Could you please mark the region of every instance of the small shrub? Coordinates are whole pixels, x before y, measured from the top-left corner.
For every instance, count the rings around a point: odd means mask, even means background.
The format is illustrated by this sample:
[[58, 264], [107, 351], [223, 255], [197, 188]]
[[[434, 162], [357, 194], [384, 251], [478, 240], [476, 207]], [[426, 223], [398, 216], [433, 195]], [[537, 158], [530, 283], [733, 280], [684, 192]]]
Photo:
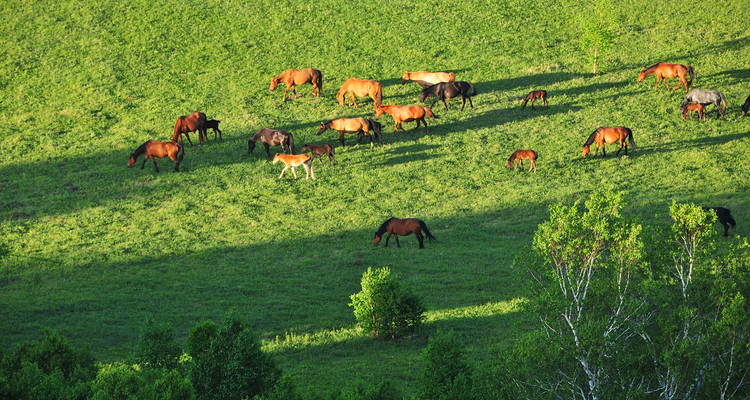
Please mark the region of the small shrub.
[[218, 326], [212, 321], [203, 321], [189, 330], [189, 332], [186, 345], [188, 354], [195, 360], [196, 360], [205, 354], [210, 350], [211, 342], [214, 339], [218, 332]]
[[153, 319], [149, 318], [141, 330], [139, 339], [135, 351], [135, 357], [138, 363], [154, 368], [174, 368], [182, 351], [179, 345], [176, 341], [173, 335], [171, 326], [164, 323], [157, 324]]
[[389, 268], [379, 268], [374, 271], [370, 267], [363, 275], [361, 283], [362, 291], [351, 296], [352, 303], [348, 304], [354, 308], [355, 317], [364, 330], [371, 333], [376, 337], [389, 338], [395, 338], [414, 331], [423, 321], [424, 308], [420, 300], [408, 290], [402, 287], [396, 279], [392, 276]]
[[462, 352], [461, 342], [452, 331], [446, 333], [438, 331], [436, 335], [429, 338], [429, 343], [423, 354], [425, 365], [419, 377], [419, 399], [432, 400], [444, 399], [449, 400], [472, 399], [472, 370], [466, 361]]

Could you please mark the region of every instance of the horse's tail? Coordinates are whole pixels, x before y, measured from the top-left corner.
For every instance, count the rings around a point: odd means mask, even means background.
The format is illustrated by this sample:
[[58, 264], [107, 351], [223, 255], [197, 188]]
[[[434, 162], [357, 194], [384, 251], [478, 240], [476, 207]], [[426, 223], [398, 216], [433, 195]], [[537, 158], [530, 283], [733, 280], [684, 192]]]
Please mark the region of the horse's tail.
[[471, 96], [475, 96], [478, 93], [476, 88], [472, 83], [468, 82], [467, 83], [472, 90], [473, 90], [473, 94], [469, 95]]
[[637, 149], [637, 147], [634, 141], [632, 130], [629, 128], [625, 128], [625, 129], [628, 134], [628, 141], [630, 145], [633, 149]]
[[335, 155], [335, 149], [332, 145], [331, 147], [331, 151], [329, 152], [333, 155]]
[[291, 154], [294, 155], [295, 153], [295, 148], [293, 136], [290, 133], [288, 136], [288, 143], [291, 150]]
[[382, 86], [380, 82], [377, 82], [377, 90], [376, 94], [375, 107], [376, 109], [382, 105]]
[[176, 156], [178, 165], [182, 162], [184, 155], [184, 149], [183, 144], [179, 143], [177, 143], [178, 149], [177, 155]]
[[320, 94], [322, 91], [322, 87], [323, 77], [322, 72], [318, 70], [314, 70], [313, 76], [317, 79], [318, 96], [320, 96]]
[[339, 104], [343, 107], [344, 103], [346, 91], [343, 85], [338, 92], [336, 96], [336, 98]]
[[177, 142], [180, 136], [180, 134], [182, 130], [182, 125], [183, 117], [181, 116], [182, 117], [178, 117], [174, 126], [174, 132], [173, 134], [172, 141]]
[[419, 223], [421, 228], [430, 241], [435, 240], [437, 240], [431, 233], [427, 227], [424, 221], [420, 220], [418, 220]]
[[427, 107], [423, 107], [426, 116], [432, 118], [438, 118], [440, 117], [436, 115]]
[[449, 78], [449, 82], [455, 82], [455, 74], [452, 72], [451, 72], [448, 74]]
[[721, 113], [722, 117], [724, 116], [727, 106], [727, 102], [725, 97], [723, 93], [719, 92], [719, 94], [721, 101], [722, 108]]
[[694, 79], [694, 71], [692, 67], [693, 66], [687, 65], [686, 67], [687, 71], [690, 76], [690, 79], [687, 84], [688, 88], [692, 87], [692, 83]]

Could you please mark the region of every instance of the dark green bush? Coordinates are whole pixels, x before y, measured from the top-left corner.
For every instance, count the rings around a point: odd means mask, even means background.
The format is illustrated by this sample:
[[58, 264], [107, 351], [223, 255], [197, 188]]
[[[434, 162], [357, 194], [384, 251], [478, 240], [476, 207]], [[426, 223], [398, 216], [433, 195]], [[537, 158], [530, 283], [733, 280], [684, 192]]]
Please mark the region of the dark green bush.
[[186, 345], [188, 353], [195, 361], [210, 350], [211, 342], [216, 336], [218, 332], [218, 326], [212, 321], [204, 321], [190, 329], [188, 336]]
[[442, 399], [449, 400], [472, 399], [472, 369], [466, 361], [462, 351], [462, 344], [453, 332], [444, 332], [438, 331], [435, 336], [430, 337], [428, 346], [423, 353], [425, 365], [419, 377], [419, 399], [436, 400]]
[[174, 368], [177, 364], [180, 355], [182, 351], [179, 345], [176, 341], [173, 335], [171, 326], [165, 323], [161, 323], [157, 324], [153, 319], [149, 318], [141, 329], [139, 339], [135, 351], [135, 358], [137, 362], [145, 366], [153, 368]]
[[355, 316], [361, 327], [375, 336], [383, 338], [395, 338], [414, 331], [421, 324], [425, 310], [420, 300], [408, 290], [400, 285], [398, 281], [391, 275], [389, 268], [379, 268], [374, 271], [369, 268], [363, 275], [361, 283], [362, 291], [350, 296], [352, 301], [349, 305], [353, 307]]

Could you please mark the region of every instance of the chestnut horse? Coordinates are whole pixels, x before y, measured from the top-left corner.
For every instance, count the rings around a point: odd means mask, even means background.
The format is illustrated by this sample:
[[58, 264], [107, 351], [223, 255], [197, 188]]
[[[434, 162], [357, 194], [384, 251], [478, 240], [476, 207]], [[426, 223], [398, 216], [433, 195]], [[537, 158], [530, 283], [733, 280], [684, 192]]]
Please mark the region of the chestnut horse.
[[295, 152], [294, 142], [292, 134], [288, 132], [280, 130], [275, 130], [268, 128], [263, 128], [256, 133], [248, 142], [248, 154], [252, 153], [255, 147], [256, 142], [260, 140], [263, 144], [267, 153], [268, 158], [272, 157], [270, 156], [269, 146], [281, 146], [282, 150], [285, 154], [288, 150], [293, 155]]
[[300, 151], [303, 153], [309, 151], [311, 154], [313, 160], [317, 156], [322, 165], [323, 164], [322, 157], [323, 153], [327, 155], [329, 160], [329, 165], [335, 165], [334, 153], [334, 147], [328, 144], [318, 145], [304, 144]]
[[410, 81], [416, 81], [423, 89], [435, 84], [443, 82], [455, 82], [455, 74], [452, 72], [448, 73], [442, 72], [435, 72], [433, 73], [425, 71], [419, 71], [415, 72], [406, 72], [403, 74], [401, 83], [402, 85]]
[[277, 153], [274, 157], [272, 163], [275, 164], [281, 160], [285, 165], [279, 177], [280, 180], [287, 169], [291, 168], [294, 178], [297, 179], [295, 167], [302, 165], [306, 172], [306, 179], [309, 179], [311, 174], [313, 179], [316, 179], [312, 170], [312, 158], [306, 154], [300, 154], [296, 155], [292, 154], [283, 154]]
[[359, 117], [355, 118], [340, 118], [324, 122], [321, 122], [317, 135], [320, 135], [327, 130], [330, 129], [338, 131], [340, 141], [343, 147], [345, 147], [345, 139], [344, 137], [345, 133], [358, 133], [358, 140], [357, 144], [358, 146], [362, 138], [362, 133], [370, 138], [371, 149], [373, 146], [373, 139], [370, 133], [370, 125], [366, 119]]
[[742, 116], [745, 117], [747, 113], [750, 109], [750, 97], [749, 95], [741, 108], [742, 112]]
[[293, 91], [293, 95], [295, 99], [299, 97], [297, 96], [295, 86], [309, 83], [313, 85], [312, 94], [317, 97], [320, 97], [320, 92], [322, 88], [322, 74], [319, 70], [310, 68], [302, 69], [301, 70], [293, 69], [288, 70], [271, 79], [270, 91], [274, 91], [279, 83], [284, 83], [288, 86], [283, 95], [283, 101], [286, 101], [287, 94], [290, 89]]
[[193, 145], [188, 134], [190, 132], [198, 132], [199, 136], [199, 145], [204, 144], [204, 138], [207, 138], [206, 131], [206, 115], [202, 112], [195, 112], [187, 116], [179, 116], [174, 126], [174, 131], [172, 141], [182, 143], [182, 133], [186, 136], [191, 146]]
[[127, 165], [129, 168], [134, 164], [140, 155], [144, 155], [144, 160], [141, 167], [143, 169], [147, 160], [150, 158], [154, 164], [155, 170], [158, 174], [159, 170], [154, 158], [159, 158], [168, 157], [173, 160], [176, 164], [174, 171], [179, 172], [179, 165], [183, 159], [184, 153], [183, 145], [179, 143], [171, 141], [169, 142], [163, 142], [148, 140], [136, 149], [130, 156]]
[[378, 108], [374, 117], [380, 117], [384, 112], [392, 116], [394, 120], [394, 134], [400, 127], [403, 132], [404, 130], [401, 124], [405, 122], [417, 121], [417, 125], [412, 131], [416, 130], [420, 126], [420, 122], [424, 124], [425, 130], [425, 134], [428, 133], [427, 124], [424, 117], [439, 118], [429, 108], [415, 105], [411, 106], [385, 105]]
[[544, 106], [548, 107], [548, 103], [546, 97], [548, 93], [544, 90], [536, 90], [530, 92], [524, 99], [522, 102], [522, 111], [526, 106], [528, 101], [531, 100], [531, 108], [535, 110], [534, 103], [536, 99], [541, 99]]
[[[682, 84], [684, 84], [686, 93], [692, 84], [694, 77], [693, 67], [689, 65], [673, 64], [663, 62], [659, 62], [640, 71], [637, 81], [640, 82], [645, 79], [646, 75], [652, 74], [656, 74], [656, 84], [655, 89], [658, 88], [661, 79], [664, 78], [664, 83], [668, 90], [670, 89], [666, 79], [670, 78], [678, 77], [679, 83], [671, 89], [675, 90]], [[686, 81], [686, 74], [690, 74], [690, 81]]]
[[514, 172], [520, 164], [523, 169], [523, 160], [528, 159], [531, 161], [531, 166], [529, 172], [533, 171], [536, 172], [536, 161], [538, 157], [537, 151], [523, 149], [521, 150], [517, 150], [512, 154], [508, 160], [507, 168], [511, 168], [514, 163]]
[[691, 103], [681, 107], [682, 115], [682, 119], [685, 120], [688, 112], [691, 120], [692, 120], [692, 115], [694, 111], [697, 112], [699, 120], [705, 120], [704, 106], [699, 103]]
[[355, 96], [364, 97], [370, 96], [374, 102], [373, 111], [382, 104], [382, 87], [379, 81], [367, 80], [362, 80], [351, 77], [343, 84], [338, 92], [336, 97], [340, 105], [343, 106], [346, 99], [347, 94], [350, 96], [347, 104], [352, 105], [357, 108], [356, 100]]
[[625, 155], [627, 155], [628, 149], [626, 139], [635, 150], [637, 148], [632, 135], [632, 130], [629, 128], [618, 126], [620, 127], [601, 127], [595, 130], [589, 137], [583, 146], [582, 155], [584, 157], [589, 153], [591, 144], [596, 141], [597, 147], [594, 155], [597, 156], [600, 146], [603, 152], [603, 156], [606, 156], [605, 143], [614, 143], [619, 141], [620, 147], [615, 155], [618, 155], [623, 148], [625, 149]]
[[399, 235], [405, 236], [413, 233], [417, 238], [419, 242], [419, 248], [423, 250], [424, 246], [423, 241], [424, 238], [420, 231], [423, 231], [430, 241], [437, 240], [429, 231], [424, 221], [418, 219], [410, 218], [405, 219], [391, 218], [383, 223], [378, 229], [375, 234], [374, 243], [377, 247], [384, 233], [388, 233], [386, 240], [385, 247], [387, 247], [391, 235], [395, 235], [397, 245], [400, 249]]

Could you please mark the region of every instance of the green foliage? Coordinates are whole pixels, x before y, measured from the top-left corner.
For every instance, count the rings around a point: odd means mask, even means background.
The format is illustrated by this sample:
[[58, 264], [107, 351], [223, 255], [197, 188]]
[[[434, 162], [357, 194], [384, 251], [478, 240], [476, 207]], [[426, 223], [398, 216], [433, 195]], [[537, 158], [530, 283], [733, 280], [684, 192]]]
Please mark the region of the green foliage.
[[357, 321], [365, 332], [371, 333], [376, 337], [387, 339], [393, 339], [412, 332], [418, 328], [423, 319], [425, 309], [420, 299], [409, 290], [401, 285], [391, 273], [390, 269], [386, 267], [373, 270], [369, 266], [367, 271], [363, 274], [361, 282], [361, 291], [350, 296], [351, 300], [350, 306], [354, 308], [354, 314]]
[[218, 328], [215, 322], [208, 320], [200, 323], [191, 328], [189, 332], [186, 344], [188, 354], [195, 360], [199, 359], [209, 351], [211, 344], [218, 332]]
[[177, 364], [178, 359], [182, 352], [180, 346], [176, 341], [172, 332], [172, 328], [169, 324], [163, 323], [158, 324], [150, 317], [141, 329], [139, 339], [134, 354], [136, 361], [148, 367], [155, 368], [166, 368], [170, 369], [174, 368]]
[[117, 363], [103, 366], [99, 371], [93, 383], [92, 387], [94, 395], [93, 400], [139, 400], [147, 397], [147, 382], [145, 377], [136, 367], [125, 364]]
[[250, 328], [245, 325], [234, 312], [230, 312], [225, 317], [220, 328], [211, 341], [209, 350], [194, 360], [194, 366], [190, 376], [198, 398], [207, 400], [214, 399], [218, 400], [231, 398], [238, 399], [262, 395], [273, 388], [279, 380], [281, 373], [269, 356], [262, 351], [258, 340]]
[[454, 399], [473, 399], [472, 369], [464, 357], [462, 349], [462, 343], [453, 331], [447, 332], [438, 331], [435, 335], [430, 337], [428, 345], [423, 353], [423, 357], [425, 365], [419, 376], [418, 397], [425, 400]]
[[88, 383], [96, 374], [93, 359], [88, 352], [74, 348], [70, 345], [69, 341], [54, 331], [46, 331], [43, 338], [39, 341], [29, 341], [18, 345], [9, 353], [4, 356], [0, 365], [0, 372], [5, 388], [0, 385], [0, 390], [5, 390], [11, 393], [11, 398], [24, 399], [82, 399], [88, 397], [89, 390]]
[[389, 380], [384, 380], [374, 384], [370, 383], [366, 383], [358, 380], [340, 393], [335, 399], [338, 400], [398, 400], [403, 398], [403, 396], [396, 386]]

